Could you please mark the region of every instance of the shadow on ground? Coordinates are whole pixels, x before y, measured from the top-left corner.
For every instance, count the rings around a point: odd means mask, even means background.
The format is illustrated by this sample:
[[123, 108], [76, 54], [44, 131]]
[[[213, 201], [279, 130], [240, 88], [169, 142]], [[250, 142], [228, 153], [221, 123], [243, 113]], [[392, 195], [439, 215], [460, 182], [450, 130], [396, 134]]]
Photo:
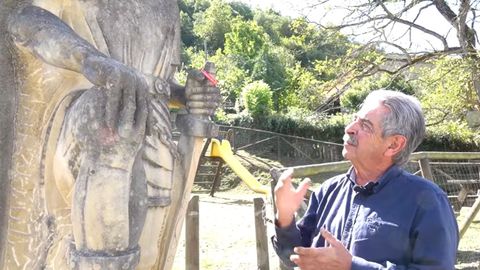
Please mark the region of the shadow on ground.
[[[456, 268], [458, 269], [467, 270], [475, 270], [479, 269], [480, 259], [480, 251], [467, 251], [459, 250], [457, 253], [457, 265], [461, 266]], [[463, 266], [464, 264], [464, 267], [460, 267]]]

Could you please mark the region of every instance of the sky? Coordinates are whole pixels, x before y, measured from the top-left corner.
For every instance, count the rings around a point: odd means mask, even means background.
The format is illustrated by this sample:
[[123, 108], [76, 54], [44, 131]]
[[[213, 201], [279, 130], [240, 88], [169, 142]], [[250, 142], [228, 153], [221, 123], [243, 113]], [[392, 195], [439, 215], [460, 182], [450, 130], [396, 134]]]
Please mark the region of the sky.
[[[279, 12], [283, 15], [290, 16], [294, 18], [305, 14], [309, 20], [323, 24], [333, 23], [334, 24], [339, 23], [345, 16], [344, 11], [339, 11], [333, 7], [340, 6], [347, 1], [350, 3], [356, 0], [329, 0], [329, 6], [325, 5], [315, 9], [308, 8], [312, 3], [322, 1], [320, 0], [240, 0], [254, 8], [266, 9], [271, 8]], [[406, 36], [402, 38], [397, 38], [404, 33], [406, 28], [398, 23], [389, 34], [389, 40], [394, 40], [396, 44], [406, 47], [411, 47], [410, 51], [416, 52], [436, 50], [442, 49], [442, 43], [436, 39], [430, 37], [424, 33], [419, 31], [413, 31], [411, 36]], [[459, 46], [455, 36], [456, 33], [449, 24], [438, 12], [433, 6], [424, 10], [421, 16], [418, 18], [417, 23], [427, 28], [446, 36], [450, 46]], [[354, 40], [363, 43], [367, 42], [372, 36], [366, 35], [354, 38]], [[353, 33], [365, 32], [359, 28], [346, 31], [342, 31], [349, 36]], [[386, 48], [387, 51], [395, 52], [396, 48]]]

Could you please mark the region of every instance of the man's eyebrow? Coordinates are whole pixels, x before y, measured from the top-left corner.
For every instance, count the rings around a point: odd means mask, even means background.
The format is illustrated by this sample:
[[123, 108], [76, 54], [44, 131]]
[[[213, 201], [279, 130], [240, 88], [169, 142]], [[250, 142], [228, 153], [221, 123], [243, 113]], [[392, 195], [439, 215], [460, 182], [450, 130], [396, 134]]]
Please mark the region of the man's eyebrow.
[[374, 125], [373, 124], [368, 118], [364, 118], [359, 116], [360, 115], [356, 115], [356, 116], [362, 124], [366, 124], [370, 126], [372, 129]]

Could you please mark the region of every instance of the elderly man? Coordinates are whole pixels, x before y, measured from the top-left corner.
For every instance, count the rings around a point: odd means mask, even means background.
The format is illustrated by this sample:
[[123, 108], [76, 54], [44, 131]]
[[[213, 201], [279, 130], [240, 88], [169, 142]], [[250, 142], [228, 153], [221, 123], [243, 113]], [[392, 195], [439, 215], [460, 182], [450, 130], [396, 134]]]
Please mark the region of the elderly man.
[[309, 179], [303, 180], [296, 190], [291, 183], [292, 171], [288, 170], [283, 173], [275, 189], [277, 213], [276, 222], [276, 236], [273, 240], [276, 251], [285, 263], [292, 266], [295, 264], [303, 270], [314, 269], [442, 269], [449, 270], [454, 269], [458, 240], [458, 229], [454, 215], [444, 192], [432, 182], [410, 174], [399, 167], [408, 161], [409, 155], [420, 143], [423, 138], [425, 130], [424, 118], [418, 101], [414, 98], [401, 93], [387, 90], [378, 90], [369, 94], [353, 121], [345, 129], [343, 156], [354, 165], [346, 173], [329, 179], [311, 196], [309, 206], [304, 216], [298, 223], [294, 223], [294, 214], [298, 209], [309, 185]]

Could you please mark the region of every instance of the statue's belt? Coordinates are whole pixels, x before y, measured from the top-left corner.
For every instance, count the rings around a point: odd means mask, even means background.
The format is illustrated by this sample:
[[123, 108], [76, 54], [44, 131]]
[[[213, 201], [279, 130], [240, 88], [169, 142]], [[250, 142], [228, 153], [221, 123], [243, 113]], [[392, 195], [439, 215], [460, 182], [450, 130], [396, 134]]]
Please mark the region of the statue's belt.
[[145, 79], [148, 85], [148, 89], [149, 93], [150, 94], [155, 97], [164, 98], [169, 98], [171, 94], [170, 85], [168, 81], [162, 78], [149, 74], [142, 74]]

